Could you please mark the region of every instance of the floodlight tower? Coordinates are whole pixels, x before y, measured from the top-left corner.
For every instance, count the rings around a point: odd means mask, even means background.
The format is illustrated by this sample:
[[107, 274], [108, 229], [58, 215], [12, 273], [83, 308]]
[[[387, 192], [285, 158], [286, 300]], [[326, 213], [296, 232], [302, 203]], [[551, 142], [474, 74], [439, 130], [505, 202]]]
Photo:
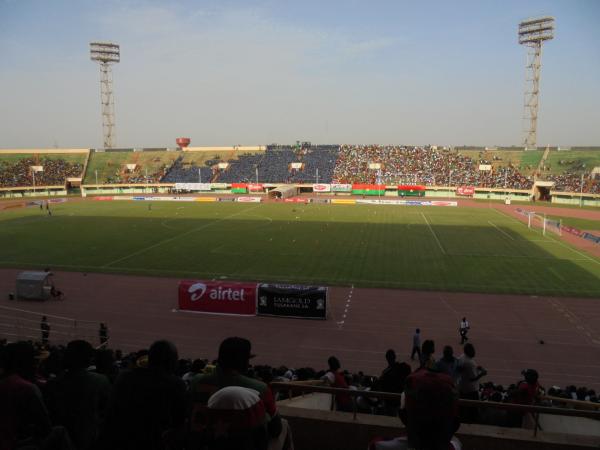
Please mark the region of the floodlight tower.
[[103, 125], [104, 148], [113, 148], [115, 141], [115, 136], [114, 129], [115, 125], [114, 102], [112, 83], [112, 72], [111, 65], [120, 62], [120, 49], [119, 45], [108, 42], [92, 42], [90, 45], [90, 56], [92, 61], [96, 61], [100, 64], [101, 80], [101, 102]]
[[526, 81], [525, 85], [524, 112], [524, 120], [526, 124], [524, 143], [525, 148], [535, 148], [537, 143], [537, 125], [539, 98], [539, 87], [541, 66], [542, 44], [545, 40], [550, 40], [554, 38], [554, 18], [549, 16], [523, 20], [519, 25], [518, 35], [519, 39], [519, 44], [527, 46]]

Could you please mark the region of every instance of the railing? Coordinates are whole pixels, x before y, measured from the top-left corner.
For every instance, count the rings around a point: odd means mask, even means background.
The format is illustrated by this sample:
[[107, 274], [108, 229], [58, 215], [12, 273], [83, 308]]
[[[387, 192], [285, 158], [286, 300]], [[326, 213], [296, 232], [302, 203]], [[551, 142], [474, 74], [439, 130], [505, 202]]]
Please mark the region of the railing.
[[[532, 405], [525, 405], [510, 403], [503, 403], [487, 401], [460, 399], [458, 401], [458, 406], [473, 408], [493, 408], [507, 411], [520, 412], [524, 414], [530, 413], [533, 417], [534, 423], [533, 437], [537, 435], [537, 431], [541, 428], [539, 424], [539, 415], [542, 414], [589, 418], [600, 421], [600, 411], [581, 410], [551, 407]], [[343, 394], [352, 398], [353, 408], [353, 419], [356, 420], [358, 413], [356, 403], [356, 397], [374, 397], [378, 399], [390, 399], [401, 400], [402, 394], [374, 391], [334, 388], [326, 386], [311, 384], [316, 382], [274, 382], [270, 384], [274, 391], [288, 391], [289, 397], [292, 398], [294, 392], [303, 394], [306, 393], [324, 393], [333, 395], [334, 400], [336, 394]]]

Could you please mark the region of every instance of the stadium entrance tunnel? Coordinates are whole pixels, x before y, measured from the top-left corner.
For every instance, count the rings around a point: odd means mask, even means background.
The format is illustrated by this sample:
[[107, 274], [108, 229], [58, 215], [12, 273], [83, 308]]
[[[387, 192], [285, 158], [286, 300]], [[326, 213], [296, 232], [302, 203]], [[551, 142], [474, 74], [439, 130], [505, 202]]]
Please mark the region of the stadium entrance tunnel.
[[282, 199], [294, 197], [298, 194], [298, 189], [293, 186], [286, 185], [284, 186], [279, 186], [272, 190], [268, 192], [269, 199]]

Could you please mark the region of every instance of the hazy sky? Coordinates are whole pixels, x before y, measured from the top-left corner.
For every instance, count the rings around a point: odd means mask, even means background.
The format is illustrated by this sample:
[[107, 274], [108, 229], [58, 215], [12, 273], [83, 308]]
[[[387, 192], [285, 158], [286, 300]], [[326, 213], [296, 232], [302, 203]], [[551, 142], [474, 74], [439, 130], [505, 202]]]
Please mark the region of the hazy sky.
[[89, 42], [95, 40], [113, 41], [121, 45], [121, 63], [113, 67], [118, 147], [175, 146], [176, 136], [190, 136], [193, 145], [249, 145], [309, 140], [315, 143], [368, 143], [520, 145], [522, 130], [525, 49], [517, 44], [517, 22], [530, 16], [551, 15], [556, 16], [556, 38], [544, 46], [542, 73], [538, 145], [600, 144], [600, 0], [408, 1], [185, 1], [0, 0], [0, 148], [27, 147], [102, 147], [99, 69], [89, 58]]

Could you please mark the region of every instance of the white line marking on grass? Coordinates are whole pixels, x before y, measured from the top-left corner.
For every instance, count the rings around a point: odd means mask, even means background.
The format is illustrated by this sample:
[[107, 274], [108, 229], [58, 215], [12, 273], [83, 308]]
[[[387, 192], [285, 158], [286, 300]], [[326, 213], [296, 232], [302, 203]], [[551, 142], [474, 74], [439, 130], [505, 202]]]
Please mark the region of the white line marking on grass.
[[574, 252], [581, 256], [583, 256], [585, 259], [600, 265], [600, 261], [597, 260], [581, 252], [570, 247], [561, 241], [557, 239], [552, 236], [550, 236], [550, 238], [565, 248]]
[[514, 241], [516, 239], [510, 235], [493, 223], [494, 222], [488, 221], [488, 223], [494, 227], [497, 230], [505, 236], [506, 236], [510, 239]]
[[[555, 238], [554, 236], [548, 235], [547, 241], [557, 243], [567, 249], [579, 255], [584, 257], [585, 259], [600, 265], [600, 261], [571, 247], [566, 244], [560, 240]], [[510, 218], [527, 227], [525, 223], [503, 212], [493, 208], [497, 212], [502, 215]], [[531, 230], [537, 233], [537, 230], [532, 228]]]
[[243, 215], [245, 213], [257, 208], [261, 205], [257, 205], [250, 208], [244, 210], [240, 212], [235, 213], [213, 221], [196, 228], [187, 231], [176, 235], [172, 237], [158, 242], [154, 244], [131, 253], [123, 257], [119, 258], [101, 266], [101, 268], [105, 268], [132, 257], [147, 252], [147, 251], [160, 246], [164, 244], [204, 229], [215, 224], [239, 215]]
[[421, 214], [426, 223], [434, 237], [440, 249], [445, 256], [447, 254], [440, 241], [437, 235], [431, 226], [424, 213], [421, 212]]

